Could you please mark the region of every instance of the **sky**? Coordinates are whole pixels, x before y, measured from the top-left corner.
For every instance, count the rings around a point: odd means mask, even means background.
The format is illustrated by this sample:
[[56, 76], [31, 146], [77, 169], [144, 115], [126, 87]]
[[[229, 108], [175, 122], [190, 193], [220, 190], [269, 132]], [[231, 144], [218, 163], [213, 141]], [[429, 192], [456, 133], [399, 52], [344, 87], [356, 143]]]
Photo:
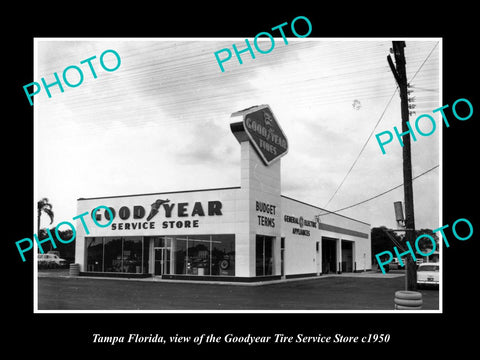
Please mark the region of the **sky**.
[[[55, 71], [61, 79], [64, 69], [71, 65], [81, 67], [84, 81], [77, 87], [64, 86], [64, 93], [56, 86], [50, 87], [51, 99], [43, 90], [34, 97], [35, 155], [35, 199], [48, 198], [52, 204], [56, 223], [70, 220], [77, 215], [76, 203], [78, 198], [110, 196], [240, 186], [240, 147], [229, 128], [233, 112], [255, 105], [268, 104], [288, 138], [289, 152], [281, 159], [282, 194], [331, 211], [335, 211], [363, 201], [402, 184], [402, 148], [396, 139], [386, 147], [386, 155], [382, 154], [374, 135], [401, 126], [400, 103], [395, 81], [387, 62], [392, 39], [356, 39], [288, 38], [288, 44], [276, 37], [274, 49], [266, 54], [255, 53], [254, 59], [247, 53], [242, 54], [242, 64], [234, 57], [223, 64], [225, 71], [221, 71], [214, 56], [215, 52], [236, 44], [239, 49], [245, 48], [245, 38], [163, 39], [110, 38], [96, 39], [41, 38], [35, 40], [34, 81], [52, 83]], [[413, 177], [440, 164], [440, 166], [413, 181], [416, 229], [441, 227], [439, 214], [441, 185], [441, 119], [431, 111], [441, 106], [441, 44], [439, 39], [407, 39], [406, 45], [407, 74], [415, 100], [411, 123], [421, 114], [429, 114], [437, 120], [436, 132], [426, 137], [418, 136], [412, 147]], [[377, 226], [396, 227], [392, 202], [403, 201], [403, 187], [338, 213]], [[117, 70], [109, 72], [100, 67], [100, 55], [110, 48], [120, 55], [121, 63]], [[114, 68], [118, 62], [112, 53], [106, 53], [103, 59], [107, 68]], [[338, 188], [378, 122], [377, 127], [342, 186]], [[75, 70], [68, 70], [67, 78], [72, 84], [81, 81]], [[98, 78], [93, 77], [87, 64], [80, 61], [96, 56], [91, 62]], [[420, 122], [420, 127], [425, 133], [431, 129], [431, 124]], [[50, 225], [45, 215], [40, 222], [42, 227]], [[268, 49], [271, 41], [266, 43], [259, 42], [261, 49]]]

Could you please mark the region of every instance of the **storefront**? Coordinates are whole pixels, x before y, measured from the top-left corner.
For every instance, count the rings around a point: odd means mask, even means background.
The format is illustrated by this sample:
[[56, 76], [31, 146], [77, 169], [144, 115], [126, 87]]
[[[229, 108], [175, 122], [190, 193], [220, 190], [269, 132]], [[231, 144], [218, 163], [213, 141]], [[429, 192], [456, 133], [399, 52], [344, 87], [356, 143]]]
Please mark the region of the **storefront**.
[[[228, 188], [78, 199], [78, 213], [90, 212], [100, 224], [111, 222], [109, 226], [92, 228], [87, 235], [81, 225], [77, 223], [76, 261], [80, 266], [80, 275], [101, 276], [147, 277], [154, 276], [159, 279], [177, 279], [251, 281], [320, 275], [326, 273], [371, 270], [370, 225], [281, 195], [280, 158], [288, 151], [288, 142], [269, 107], [260, 106], [233, 113], [233, 117], [241, 116], [243, 121], [231, 123], [231, 128], [241, 147], [241, 186]], [[93, 215], [93, 210], [99, 206], [109, 207], [102, 208]]]

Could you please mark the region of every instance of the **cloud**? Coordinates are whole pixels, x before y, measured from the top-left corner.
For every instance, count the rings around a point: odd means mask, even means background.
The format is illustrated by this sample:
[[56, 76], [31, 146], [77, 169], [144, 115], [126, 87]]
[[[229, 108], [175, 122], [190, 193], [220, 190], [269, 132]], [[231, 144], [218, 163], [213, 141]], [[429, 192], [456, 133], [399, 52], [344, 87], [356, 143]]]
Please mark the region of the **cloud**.
[[[230, 186], [239, 185], [240, 146], [229, 129], [230, 113], [257, 104], [269, 104], [289, 139], [290, 151], [282, 160], [283, 194], [321, 206], [331, 197], [350, 167], [383, 111], [396, 85], [384, 58], [390, 43], [361, 42], [293, 41], [283, 46], [281, 39], [272, 52], [249, 59], [248, 53], [242, 54], [243, 64], [239, 64], [234, 55], [222, 74], [212, 53], [244, 40], [186, 41], [117, 41], [109, 39], [104, 41], [60, 41], [42, 42], [39, 54], [44, 65], [39, 68], [39, 77], [50, 71], [61, 72], [67, 66], [93, 55], [99, 56], [106, 48], [114, 49], [121, 55], [122, 65], [116, 72], [102, 74], [76, 88], [69, 88], [49, 99], [44, 94], [38, 104], [40, 133], [46, 137], [39, 152], [42, 167], [39, 185], [43, 196], [70, 199], [80, 196], [97, 196]], [[373, 137], [346, 181], [328, 208], [337, 209], [365, 199], [402, 182], [402, 150], [398, 143], [390, 143], [387, 155], [382, 155]], [[438, 135], [420, 139], [412, 145], [414, 174], [434, 165], [438, 158]], [[388, 218], [392, 200], [401, 196], [402, 190], [368, 204], [357, 207], [345, 213], [355, 218], [366, 217], [376, 222]], [[438, 186], [434, 177], [425, 177], [418, 186], [420, 196], [414, 199], [420, 210], [417, 216], [424, 221], [429, 217], [427, 205]], [[390, 130], [400, 123], [398, 93], [379, 125], [377, 131]], [[352, 105], [355, 98], [361, 102], [361, 109], [354, 110]], [[67, 164], [73, 164], [68, 171], [60, 171]], [[423, 61], [425, 53], [419, 53], [418, 61]]]
[[234, 146], [238, 145], [226, 124], [221, 125], [217, 122], [210, 119], [209, 120], [196, 122], [188, 126], [188, 130], [179, 143], [178, 149], [174, 156], [182, 164], [200, 165], [211, 166], [211, 164], [225, 164], [230, 162], [234, 153]]

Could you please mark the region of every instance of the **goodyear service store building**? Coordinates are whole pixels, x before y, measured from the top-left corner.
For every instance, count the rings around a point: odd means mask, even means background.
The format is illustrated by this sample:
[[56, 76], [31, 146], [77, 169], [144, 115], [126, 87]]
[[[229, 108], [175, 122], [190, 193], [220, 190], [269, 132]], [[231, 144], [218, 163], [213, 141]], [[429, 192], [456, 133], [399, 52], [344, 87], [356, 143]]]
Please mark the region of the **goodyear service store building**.
[[[235, 113], [231, 116], [242, 120], [229, 125], [241, 148], [241, 186], [229, 188], [78, 199], [78, 213], [91, 212], [99, 224], [112, 223], [105, 227], [90, 227], [88, 235], [81, 224], [77, 224], [76, 259], [81, 275], [143, 277], [155, 276], [164, 279], [254, 281], [298, 277], [317, 276], [322, 274], [371, 270], [371, 258], [370, 225], [281, 195], [281, 157], [288, 151], [288, 142], [269, 107], [261, 104]], [[104, 207], [93, 214], [93, 210], [99, 206], [109, 207], [114, 219]]]

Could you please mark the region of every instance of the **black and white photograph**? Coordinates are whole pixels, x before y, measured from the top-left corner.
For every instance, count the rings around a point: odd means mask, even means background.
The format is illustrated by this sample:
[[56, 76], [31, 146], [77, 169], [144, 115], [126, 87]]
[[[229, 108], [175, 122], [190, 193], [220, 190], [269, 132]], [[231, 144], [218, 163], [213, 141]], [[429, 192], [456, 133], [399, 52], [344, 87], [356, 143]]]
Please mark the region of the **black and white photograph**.
[[[394, 298], [382, 294], [396, 290], [415, 290], [420, 285], [427, 287], [414, 301], [397, 300], [407, 310], [440, 310], [441, 273], [439, 233], [432, 232], [441, 227], [440, 209], [441, 131], [435, 110], [441, 107], [441, 39], [325, 39], [303, 36], [275, 37], [266, 33], [252, 41], [235, 38], [226, 40], [192, 39], [42, 39], [36, 40], [37, 78], [43, 74], [35, 100], [37, 197], [43, 255], [38, 251], [37, 310], [279, 310], [395, 310]], [[415, 189], [415, 236], [409, 239], [418, 259], [411, 263], [414, 284], [407, 283], [404, 210], [403, 167], [409, 165]], [[404, 137], [410, 136], [413, 161], [403, 165]], [[406, 106], [412, 129], [410, 134], [402, 133], [402, 106]], [[308, 18], [298, 18], [292, 24], [302, 23], [309, 33], [311, 24]], [[355, 298], [349, 297], [346, 288], [358, 285]], [[59, 234], [67, 244], [49, 238], [49, 234]], [[403, 66], [405, 84], [395, 79]], [[458, 104], [459, 112], [468, 113], [468, 104]], [[401, 91], [407, 92], [406, 104], [401, 104]], [[191, 294], [172, 302], [183, 291]], [[400, 214], [395, 214], [395, 203], [399, 202]], [[53, 296], [61, 288], [64, 296]]]
[[472, 339], [472, 333], [451, 333], [473, 309], [477, 226], [474, 148], [477, 98], [471, 87], [477, 72], [469, 70], [474, 60], [472, 33], [455, 28], [427, 29], [415, 22], [410, 29], [399, 27], [394, 11], [377, 26], [359, 27], [361, 17], [342, 27], [329, 27], [317, 11], [273, 11], [261, 16], [250, 9], [246, 15], [208, 16], [193, 22], [175, 15], [156, 26], [128, 30], [127, 21], [105, 29], [52, 31], [39, 27], [22, 35], [16, 44], [22, 58], [14, 65], [18, 75], [13, 82], [19, 117], [9, 132], [16, 142], [5, 166], [9, 169], [6, 209], [15, 222], [8, 228], [8, 256], [15, 270], [9, 278], [18, 320], [36, 332], [38, 348], [79, 349], [86, 354], [157, 352], [199, 354], [262, 353], [270, 350], [318, 351], [353, 348], [366, 355], [400, 349], [411, 341], [426, 346], [419, 354], [441, 351], [442, 346]]

